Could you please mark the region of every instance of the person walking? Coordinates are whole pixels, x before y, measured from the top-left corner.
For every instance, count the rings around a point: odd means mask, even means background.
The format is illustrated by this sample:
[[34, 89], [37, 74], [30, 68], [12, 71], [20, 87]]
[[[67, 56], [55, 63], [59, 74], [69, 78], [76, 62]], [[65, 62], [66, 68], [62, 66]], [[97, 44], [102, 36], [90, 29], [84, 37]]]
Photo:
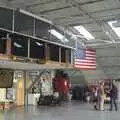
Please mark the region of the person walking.
[[94, 92], [94, 101], [93, 99], [94, 105], [94, 109], [97, 110], [98, 110], [98, 87], [95, 87]]
[[118, 94], [118, 90], [116, 86], [116, 84], [115, 86], [112, 82], [112, 87], [110, 91], [110, 111], [114, 110], [113, 109], [113, 105], [114, 106], [116, 111], [118, 110], [117, 104]]

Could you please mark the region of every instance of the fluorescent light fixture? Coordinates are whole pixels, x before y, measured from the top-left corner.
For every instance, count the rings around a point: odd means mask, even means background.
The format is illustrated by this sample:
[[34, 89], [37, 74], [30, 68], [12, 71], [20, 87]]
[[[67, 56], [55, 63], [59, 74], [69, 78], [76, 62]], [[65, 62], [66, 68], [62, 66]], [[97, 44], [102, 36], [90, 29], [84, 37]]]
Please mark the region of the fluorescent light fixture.
[[49, 32], [57, 38], [63, 42], [68, 42], [70, 40], [67, 39], [61, 34], [54, 29], [51, 29]]
[[75, 29], [81, 34], [88, 40], [90, 40], [95, 39], [93, 35], [92, 37], [92, 34], [87, 31], [83, 26], [74, 26]]
[[44, 45], [38, 42], [34, 42], [39, 46], [43, 46]]
[[111, 27], [118, 37], [120, 37], [120, 27], [115, 27], [114, 24], [118, 22], [116, 21], [111, 21], [109, 22], [108, 23], [110, 27]]
[[18, 48], [22, 48], [22, 45], [18, 44], [19, 43], [14, 42], [14, 46]]

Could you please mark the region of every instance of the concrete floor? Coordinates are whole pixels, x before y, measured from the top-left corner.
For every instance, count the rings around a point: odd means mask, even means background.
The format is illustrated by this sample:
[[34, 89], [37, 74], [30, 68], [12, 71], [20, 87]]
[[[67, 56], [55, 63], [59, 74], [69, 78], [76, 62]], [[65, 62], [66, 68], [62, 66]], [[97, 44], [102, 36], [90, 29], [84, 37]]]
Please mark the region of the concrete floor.
[[74, 102], [67, 104], [57, 107], [59, 106], [53, 107], [35, 107], [29, 106], [27, 110], [27, 108], [25, 109], [21, 107], [21, 108], [14, 109], [7, 111], [0, 111], [0, 120], [120, 120], [120, 115], [119, 113], [120, 111], [111, 111], [113, 112], [108, 111], [108, 106], [106, 106], [106, 110], [104, 112], [102, 111], [97, 111], [93, 110], [93, 106], [92, 105], [77, 103], [72, 103]]

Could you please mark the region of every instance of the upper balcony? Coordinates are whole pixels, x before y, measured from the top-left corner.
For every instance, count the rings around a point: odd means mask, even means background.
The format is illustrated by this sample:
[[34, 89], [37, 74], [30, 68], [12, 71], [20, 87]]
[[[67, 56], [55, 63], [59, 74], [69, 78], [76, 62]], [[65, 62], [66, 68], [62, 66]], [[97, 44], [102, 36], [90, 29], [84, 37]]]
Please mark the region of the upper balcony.
[[[73, 51], [75, 48], [75, 40], [72, 38], [66, 33], [54, 25], [51, 22], [22, 10], [17, 10], [5, 8], [0, 7], [0, 17], [1, 15], [0, 26], [0, 64], [2, 68], [13, 68], [18, 69], [21, 68], [22, 70], [21, 66], [31, 66], [30, 69], [35, 66], [33, 66], [33, 64], [39, 64], [39, 67], [36, 66], [35, 68], [51, 68], [55, 69], [60, 68], [72, 68], [73, 57]], [[3, 64], [3, 62], [4, 60], [8, 61]], [[17, 67], [18, 62], [19, 63], [19, 67], [17, 68]], [[32, 66], [31, 65], [32, 62]]]

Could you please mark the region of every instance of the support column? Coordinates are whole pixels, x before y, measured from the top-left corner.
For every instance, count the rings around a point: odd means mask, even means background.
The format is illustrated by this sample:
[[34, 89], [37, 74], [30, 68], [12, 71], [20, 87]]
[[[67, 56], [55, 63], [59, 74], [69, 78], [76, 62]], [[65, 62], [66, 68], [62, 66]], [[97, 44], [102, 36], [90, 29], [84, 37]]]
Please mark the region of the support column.
[[59, 62], [61, 62], [61, 47], [59, 47]]
[[26, 111], [28, 111], [28, 95], [27, 84], [28, 76], [27, 71], [24, 71], [24, 106]]
[[69, 63], [69, 52], [66, 48], [65, 55], [65, 59], [66, 63]]
[[71, 64], [75, 63], [74, 62], [74, 52], [71, 48]]
[[6, 47], [6, 55], [11, 55], [11, 39], [9, 38], [9, 34], [7, 34]]
[[20, 71], [20, 75], [21, 74], [23, 75], [21, 77], [17, 76], [18, 77], [17, 90], [16, 102], [18, 106], [23, 106], [24, 104], [24, 92], [25, 94], [24, 87], [24, 76], [22, 71]]
[[26, 57], [30, 58], [30, 39], [28, 37], [28, 56]]
[[55, 76], [55, 70], [50, 69], [52, 70], [50, 70], [51, 74], [50, 72], [51, 80], [51, 92], [53, 95], [53, 79]]
[[45, 61], [46, 63], [49, 59], [49, 45], [48, 47], [47, 43], [45, 43]]
[[26, 87], [27, 75], [25, 74], [27, 74], [25, 70], [24, 73], [24, 105], [25, 107], [27, 102], [26, 101], [26, 94], [27, 96], [26, 92], [27, 94]]

